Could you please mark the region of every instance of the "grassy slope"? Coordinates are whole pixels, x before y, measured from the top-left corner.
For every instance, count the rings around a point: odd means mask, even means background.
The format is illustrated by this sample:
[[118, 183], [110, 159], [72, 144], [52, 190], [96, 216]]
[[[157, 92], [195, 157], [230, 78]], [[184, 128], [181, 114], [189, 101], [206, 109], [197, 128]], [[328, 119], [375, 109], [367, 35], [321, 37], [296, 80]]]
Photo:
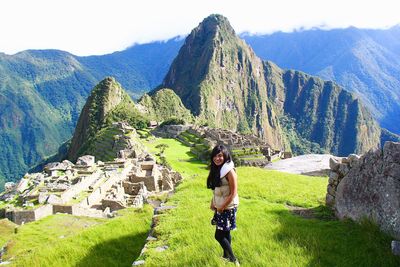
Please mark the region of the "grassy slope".
[[[17, 234], [10, 234], [10, 227], [3, 231], [8, 234], [8, 240], [11, 239], [8, 252], [5, 256], [6, 260], [14, 256], [13, 265], [18, 266], [129, 266], [132, 262], [139, 254], [144, 244], [148, 232], [152, 214], [152, 210], [148, 205], [143, 209], [127, 209], [119, 212], [122, 216], [110, 220], [81, 217], [59, 214], [47, 217], [39, 221], [20, 226]], [[4, 243], [3, 233], [0, 220], [1, 242]]]
[[[360, 225], [347, 221], [326, 220], [322, 215], [327, 211], [322, 205], [326, 190], [327, 179], [287, 174], [254, 168], [238, 168], [240, 204], [237, 220], [238, 230], [233, 232], [233, 249], [243, 266], [399, 266], [400, 260], [391, 255], [389, 237], [379, 232], [376, 227], [367, 223]], [[204, 188], [207, 171], [204, 165], [191, 159], [189, 148], [174, 140], [158, 139], [148, 144], [153, 149], [159, 142], [168, 144], [165, 154], [172, 167], [183, 174], [186, 179], [177, 189], [176, 193], [170, 200], [170, 204], [178, 204], [178, 208], [160, 217], [156, 232], [159, 240], [149, 243], [150, 248], [145, 255], [146, 266], [226, 266], [219, 258], [221, 252], [219, 246], [213, 237], [215, 228], [209, 224], [213, 213], [208, 209], [212, 192]], [[286, 204], [313, 208], [319, 215], [314, 219], [304, 219], [289, 212]], [[154, 247], [168, 245], [168, 249], [163, 252], [157, 252]]]

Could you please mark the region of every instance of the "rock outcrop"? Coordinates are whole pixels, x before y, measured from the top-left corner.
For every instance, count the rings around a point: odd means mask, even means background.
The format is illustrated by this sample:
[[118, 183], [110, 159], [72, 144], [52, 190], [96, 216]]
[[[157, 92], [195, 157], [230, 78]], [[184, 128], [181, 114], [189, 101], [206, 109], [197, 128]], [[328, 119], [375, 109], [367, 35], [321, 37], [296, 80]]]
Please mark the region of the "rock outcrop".
[[390, 142], [386, 142], [383, 149], [372, 150], [360, 157], [356, 155], [352, 155], [339, 161], [331, 160], [330, 164], [331, 172], [329, 178], [329, 184], [327, 190], [326, 204], [334, 209], [337, 216], [341, 219], [348, 218], [358, 221], [365, 219], [371, 220], [379, 225], [381, 229], [397, 238], [400, 238], [400, 143]]

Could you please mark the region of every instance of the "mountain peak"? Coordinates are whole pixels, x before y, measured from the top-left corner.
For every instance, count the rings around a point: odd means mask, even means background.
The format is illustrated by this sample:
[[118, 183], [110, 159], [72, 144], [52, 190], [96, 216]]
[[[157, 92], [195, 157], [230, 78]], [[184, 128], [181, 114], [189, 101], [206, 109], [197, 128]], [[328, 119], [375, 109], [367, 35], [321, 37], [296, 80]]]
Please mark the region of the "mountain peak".
[[198, 30], [199, 29], [203, 29], [207, 31], [205, 32], [210, 32], [225, 31], [231, 34], [235, 35], [235, 31], [234, 30], [230, 24], [228, 19], [225, 17], [221, 15], [217, 14], [212, 14], [204, 19], [194, 31]]
[[220, 15], [210, 15], [201, 22], [190, 34], [186, 39], [163, 82], [157, 89], [170, 88], [181, 98], [183, 103], [201, 123], [207, 123], [209, 126], [234, 130], [244, 133], [251, 133], [261, 136], [268, 141], [271, 146], [278, 149], [282, 148], [281, 131], [274, 109], [267, 100], [267, 90], [264, 78], [262, 61], [255, 55], [251, 48], [238, 37], [227, 19]]

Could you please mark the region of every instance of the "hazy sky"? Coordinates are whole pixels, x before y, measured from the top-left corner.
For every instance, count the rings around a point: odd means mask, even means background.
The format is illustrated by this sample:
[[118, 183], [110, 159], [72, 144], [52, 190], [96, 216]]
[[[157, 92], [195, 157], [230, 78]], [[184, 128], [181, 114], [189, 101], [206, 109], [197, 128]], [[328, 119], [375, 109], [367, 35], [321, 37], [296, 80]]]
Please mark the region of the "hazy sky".
[[184, 0], [26, 0], [0, 0], [0, 52], [11, 54], [27, 49], [58, 49], [67, 51], [77, 55], [84, 55], [103, 54], [125, 49], [133, 44], [166, 39], [179, 35], [186, 35], [206, 17], [211, 14], [216, 13], [226, 16], [237, 33], [248, 31], [254, 33], [269, 33], [280, 30], [285, 31], [290, 31], [294, 29], [315, 27], [332, 28], [354, 26], [362, 28], [386, 28], [400, 23], [400, 17], [395, 0], [364, 1], [342, 0], [246, 0], [242, 1], [230, 0], [204, 0], [198, 1]]

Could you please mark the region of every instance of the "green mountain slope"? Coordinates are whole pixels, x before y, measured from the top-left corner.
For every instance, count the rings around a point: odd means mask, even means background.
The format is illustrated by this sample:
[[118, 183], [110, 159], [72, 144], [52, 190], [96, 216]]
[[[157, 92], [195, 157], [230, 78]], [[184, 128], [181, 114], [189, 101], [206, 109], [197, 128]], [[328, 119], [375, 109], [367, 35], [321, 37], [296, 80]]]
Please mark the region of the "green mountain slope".
[[144, 91], [148, 91], [161, 82], [164, 75], [182, 43], [181, 39], [173, 39], [166, 42], [158, 42], [142, 45], [135, 45], [123, 51], [103, 56], [78, 57], [63, 51], [53, 50], [30, 50], [12, 55], [0, 54], [0, 190], [2, 186], [1, 180], [15, 180], [19, 178], [31, 167], [36, 165], [45, 158], [57, 152], [60, 145], [71, 138], [82, 108], [92, 88], [101, 80], [110, 75], [121, 78], [121, 82], [131, 96], [139, 97]]
[[240, 131], [247, 133], [251, 132], [263, 137], [275, 148], [281, 149], [283, 143], [280, 125], [274, 107], [269, 101], [266, 94], [267, 90], [262, 70], [262, 62], [244, 42], [238, 38], [226, 18], [219, 15], [211, 15], [196, 27], [186, 39], [164, 80], [160, 88], [171, 88], [181, 98], [184, 105], [202, 122], [207, 123], [211, 126]]
[[[89, 151], [94, 151], [95, 144], [100, 140], [105, 140], [97, 135], [108, 135], [100, 130], [107, 128], [106, 132], [111, 130], [113, 122], [126, 121], [132, 126], [138, 129], [146, 127], [148, 121], [137, 109], [134, 103], [130, 97], [121, 86], [114, 78], [108, 77], [95, 86], [82, 110], [74, 133], [68, 153], [68, 159], [74, 161], [80, 156], [85, 154]], [[111, 142], [110, 149], [113, 146]]]
[[143, 112], [145, 112], [150, 119], [158, 122], [167, 120], [173, 118], [177, 118], [182, 119], [186, 122], [193, 122], [193, 117], [189, 110], [185, 108], [180, 98], [176, 95], [174, 91], [170, 89], [165, 88], [155, 92], [155, 93], [150, 96], [148, 94], [144, 94], [141, 98], [138, 103], [142, 106]]
[[[324, 81], [320, 78], [308, 75], [302, 72], [289, 70], [285, 71], [281, 69], [271, 62], [265, 62], [264, 68], [269, 90], [268, 94], [270, 98], [279, 108], [280, 114], [292, 119], [293, 123], [293, 127], [300, 137], [317, 144], [324, 150], [334, 154], [343, 156], [352, 153], [362, 153], [379, 146], [381, 132], [380, 128], [369, 112], [361, 105], [360, 100], [350, 93], [344, 90], [334, 83], [329, 81]], [[317, 151], [310, 152], [320, 152], [317, 147]]]
[[280, 32], [269, 35], [257, 36], [244, 36], [245, 40], [253, 47], [258, 56], [266, 60], [270, 60], [287, 69], [296, 69], [334, 81], [343, 86], [348, 90], [357, 94], [384, 128], [396, 133], [400, 134], [400, 44], [399, 40], [400, 32], [400, 25], [384, 30], [368, 30], [351, 27], [346, 29], [338, 29], [326, 31], [317, 29], [290, 33], [284, 33]]
[[30, 166], [34, 165], [45, 157], [57, 151], [59, 145], [69, 139], [74, 125], [73, 119], [77, 119], [79, 112], [75, 111], [75, 106], [83, 104], [86, 92], [81, 83], [89, 83], [93, 80], [82, 71], [82, 67], [71, 54], [59, 51], [25, 51], [12, 56], [0, 55], [0, 176], [4, 176], [8, 181], [20, 177]]

